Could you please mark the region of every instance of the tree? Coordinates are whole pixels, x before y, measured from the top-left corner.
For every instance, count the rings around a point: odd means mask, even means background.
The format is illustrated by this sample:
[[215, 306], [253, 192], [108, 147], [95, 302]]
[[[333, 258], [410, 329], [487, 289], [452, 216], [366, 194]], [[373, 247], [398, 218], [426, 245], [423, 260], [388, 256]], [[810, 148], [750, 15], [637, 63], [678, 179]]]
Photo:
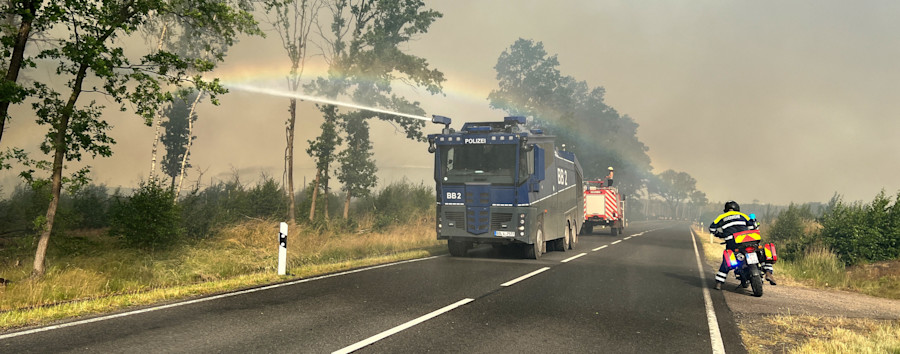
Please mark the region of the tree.
[[[265, 2], [266, 12], [273, 17], [268, 20], [279, 36], [290, 61], [290, 70], [287, 77], [289, 91], [297, 92], [301, 85], [301, 79], [305, 66], [305, 61], [308, 54], [309, 44], [308, 38], [319, 11], [324, 4], [318, 0], [271, 0]], [[288, 216], [291, 223], [295, 223], [295, 192], [293, 174], [294, 152], [294, 140], [296, 123], [297, 103], [297, 98], [290, 98], [289, 109], [289, 117], [286, 123], [286, 140], [285, 157], [286, 191], [289, 197]], [[317, 181], [321, 172], [317, 171]]]
[[651, 193], [658, 195], [664, 199], [669, 205], [673, 217], [678, 217], [678, 207], [696, 191], [696, 180], [688, 174], [684, 172], [679, 172], [669, 169], [659, 174], [651, 185], [650, 189]]
[[559, 144], [566, 144], [566, 149], [575, 153], [581, 162], [587, 179], [599, 179], [606, 175], [608, 167], [615, 167], [617, 188], [623, 193], [629, 196], [639, 191], [650, 174], [650, 160], [647, 154], [648, 149], [637, 137], [637, 125], [629, 115], [620, 115], [616, 110], [605, 103], [605, 89], [601, 87], [592, 88], [586, 82], [562, 75], [558, 68], [560, 64], [556, 55], [548, 55], [542, 43], [519, 38], [509, 49], [502, 52], [495, 67], [499, 87], [488, 95], [491, 107], [504, 110], [512, 115], [524, 115], [532, 118], [529, 125], [542, 127], [547, 132], [557, 136]]
[[[38, 83], [34, 87], [40, 102], [33, 104], [39, 123], [50, 127], [41, 148], [44, 153], [54, 153], [51, 168], [51, 201], [44, 219], [34, 261], [33, 276], [41, 276], [44, 272], [45, 256], [59, 201], [65, 161], [81, 160], [83, 151], [93, 155], [108, 156], [112, 154], [111, 145], [115, 143], [106, 133], [110, 126], [100, 118], [103, 107], [92, 101], [84, 106], [77, 103], [83, 94], [99, 93], [118, 104], [123, 112], [130, 107], [149, 125], [162, 103], [172, 100], [172, 94], [162, 90], [164, 84], [181, 85], [190, 84], [215, 96], [227, 92], [216, 80], [207, 82], [198, 74], [189, 77], [188, 72], [201, 73], [211, 70], [225, 55], [211, 47], [213, 60], [186, 58], [169, 51], [153, 51], [136, 60], [126, 57], [122, 39], [142, 27], [152, 14], [171, 15], [190, 27], [206, 29], [193, 34], [199, 38], [212, 35], [231, 45], [238, 33], [261, 34], [249, 12], [219, 0], [173, 0], [169, 2], [154, 0], [135, 0], [111, 2], [98, 2], [86, 0], [68, 0], [56, 3], [63, 13], [57, 27], [64, 36], [53, 41], [56, 45], [40, 52], [37, 58], [58, 64], [56, 68], [56, 76], [68, 78], [66, 85], [70, 91], [66, 98], [46, 85]], [[83, 169], [76, 177], [81, 180], [87, 179]], [[192, 11], [183, 11], [188, 4]], [[90, 86], [95, 81], [99, 86]]]
[[337, 125], [338, 115], [336, 106], [332, 105], [324, 105], [319, 107], [323, 113], [325, 120], [321, 126], [322, 132], [315, 140], [308, 141], [310, 147], [305, 151], [315, 159], [317, 171], [312, 193], [311, 207], [309, 217], [310, 222], [314, 220], [317, 197], [320, 183], [325, 186], [325, 217], [328, 218], [328, 188], [329, 174], [331, 163], [336, 159], [336, 150], [342, 139], [338, 136]]
[[164, 130], [164, 135], [160, 138], [163, 144], [166, 152], [161, 162], [162, 171], [171, 178], [170, 189], [175, 190], [176, 177], [183, 174], [185, 169], [192, 166], [186, 161], [190, 154], [187, 148], [188, 143], [197, 137], [192, 136], [190, 127], [197, 118], [196, 112], [192, 112], [190, 103], [198, 99], [199, 94], [196, 92], [189, 92], [186, 97], [177, 97], [163, 110], [163, 114], [168, 119], [159, 124]]
[[[337, 0], [329, 4], [332, 15], [331, 34], [323, 37], [326, 44], [325, 59], [329, 66], [328, 78], [321, 77], [307, 87], [312, 91], [331, 98], [346, 94], [356, 103], [374, 107], [379, 107], [403, 113], [420, 114], [424, 113], [417, 102], [411, 102], [392, 93], [392, 82], [402, 81], [414, 86], [423, 87], [432, 94], [440, 93], [444, 75], [439, 71], [431, 68], [425, 59], [403, 52], [401, 45], [426, 32], [434, 21], [442, 16], [439, 12], [425, 8], [422, 0], [364, 0], [354, 3], [343, 0]], [[362, 149], [371, 150], [372, 146], [368, 139], [368, 119], [377, 118], [398, 125], [406, 134], [408, 138], [424, 142], [424, 121], [362, 110], [345, 115], [344, 126], [348, 135], [348, 154], [359, 153]], [[364, 178], [348, 173], [352, 166], [375, 166], [370, 154], [366, 154], [365, 161], [360, 157], [342, 159], [342, 171], [349, 171], [344, 175], [351, 186], [344, 187], [349, 197], [361, 192], [362, 186], [374, 187], [375, 179]]]
[[343, 218], [348, 219], [350, 202], [352, 197], [361, 197], [369, 195], [377, 180], [376, 174], [377, 168], [372, 158], [372, 145], [369, 138], [369, 128], [365, 115], [358, 111], [344, 115], [342, 128], [347, 134], [347, 147], [339, 154], [338, 159], [340, 166], [337, 177], [342, 184], [345, 194], [345, 201], [343, 211]]
[[17, 1], [4, 1], [1, 12], [12, 16], [10, 23], [5, 24], [0, 41], [3, 47], [4, 57], [9, 59], [3, 63], [6, 64], [6, 73], [0, 85], [0, 142], [5, 128], [5, 124], [9, 117], [8, 112], [10, 104], [22, 102], [29, 94], [28, 90], [17, 82], [19, 74], [23, 66], [32, 66], [36, 64], [30, 59], [25, 57], [25, 50], [27, 43], [34, 31], [43, 31], [47, 25], [58, 20], [61, 8], [53, 2], [47, 4], [43, 1], [37, 0], [19, 0]]

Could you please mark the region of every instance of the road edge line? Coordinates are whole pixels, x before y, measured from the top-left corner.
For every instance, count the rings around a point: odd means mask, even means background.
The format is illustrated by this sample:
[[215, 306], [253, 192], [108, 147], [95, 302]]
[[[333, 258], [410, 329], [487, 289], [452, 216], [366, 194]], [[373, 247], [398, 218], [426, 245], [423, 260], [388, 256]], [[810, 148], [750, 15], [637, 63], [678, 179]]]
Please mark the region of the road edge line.
[[717, 317], [712, 302], [710, 293], [703, 269], [702, 262], [698, 250], [696, 236], [693, 231], [693, 229], [689, 229], [697, 263], [698, 269], [702, 283], [701, 286], [703, 293], [708, 324], [711, 343], [711, 348], [714, 354], [725, 354], [724, 344], [718, 324]]

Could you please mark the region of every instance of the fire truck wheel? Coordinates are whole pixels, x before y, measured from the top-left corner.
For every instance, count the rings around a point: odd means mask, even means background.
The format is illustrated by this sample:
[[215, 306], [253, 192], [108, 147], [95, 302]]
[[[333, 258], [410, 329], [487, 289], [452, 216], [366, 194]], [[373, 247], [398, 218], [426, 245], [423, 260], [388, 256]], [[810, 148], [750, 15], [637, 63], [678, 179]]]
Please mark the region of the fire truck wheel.
[[613, 236], [617, 236], [618, 234], [619, 229], [615, 227], [611, 227], [610, 230], [611, 235]]
[[584, 224], [582, 226], [583, 230], [582, 234], [592, 234], [593, 232], [593, 227], [592, 225]]

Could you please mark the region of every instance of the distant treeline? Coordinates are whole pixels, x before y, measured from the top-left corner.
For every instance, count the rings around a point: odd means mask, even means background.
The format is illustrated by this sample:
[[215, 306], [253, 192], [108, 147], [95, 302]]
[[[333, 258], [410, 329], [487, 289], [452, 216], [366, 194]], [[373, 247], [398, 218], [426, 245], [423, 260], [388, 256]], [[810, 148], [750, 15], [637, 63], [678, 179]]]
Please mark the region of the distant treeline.
[[[122, 237], [127, 245], [145, 248], [165, 247], [178, 241], [210, 237], [219, 229], [251, 219], [286, 221], [287, 196], [282, 186], [270, 177], [263, 176], [262, 181], [247, 187], [238, 180], [215, 183], [203, 189], [196, 189], [176, 200], [172, 189], [153, 182], [143, 182], [139, 188], [127, 193], [118, 188], [112, 191], [105, 185], [89, 185], [62, 195], [52, 234], [63, 236], [72, 230], [95, 229], [108, 229], [111, 235]], [[312, 224], [319, 228], [356, 228], [359, 220], [366, 219], [374, 229], [381, 229], [428, 215], [433, 210], [435, 197], [431, 187], [404, 182], [397, 182], [356, 201], [351, 207], [350, 219], [341, 219], [344, 196], [330, 193], [328, 203], [321, 203], [323, 196], [320, 191], [316, 219], [309, 222], [312, 184], [295, 196], [298, 201], [296, 220]], [[23, 184], [15, 188], [7, 199], [0, 201], [0, 249], [29, 248], [41, 228], [50, 198], [49, 185], [30, 186]], [[330, 215], [339, 217], [325, 218], [324, 205], [328, 205]]]
[[889, 197], [882, 191], [869, 203], [857, 202], [845, 203], [839, 195], [835, 195], [827, 205], [822, 206], [811, 204], [796, 205], [792, 204], [780, 212], [770, 225], [764, 225], [764, 236], [776, 242], [780, 257], [790, 260], [801, 259], [805, 253], [824, 248], [833, 252], [847, 265], [852, 265], [880, 261], [900, 259], [900, 193], [894, 197]]

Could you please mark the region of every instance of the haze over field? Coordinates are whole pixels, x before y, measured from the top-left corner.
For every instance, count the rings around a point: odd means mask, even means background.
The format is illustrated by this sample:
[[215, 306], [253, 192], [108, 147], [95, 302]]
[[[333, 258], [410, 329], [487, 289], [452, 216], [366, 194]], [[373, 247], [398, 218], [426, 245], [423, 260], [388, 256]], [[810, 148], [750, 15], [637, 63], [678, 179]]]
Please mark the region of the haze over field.
[[[427, 113], [452, 117], [457, 128], [466, 120], [501, 120], [504, 112], [488, 108], [487, 94], [497, 87], [494, 68], [499, 54], [520, 37], [541, 42], [549, 55], [558, 55], [561, 73], [606, 89], [606, 103], [640, 123], [638, 136], [648, 147], [655, 174], [670, 168], [691, 174], [712, 201], [729, 199], [777, 203], [825, 201], [836, 191], [849, 200], [870, 200], [882, 187], [892, 194], [900, 188], [900, 147], [895, 135], [900, 129], [900, 68], [895, 64], [900, 58], [900, 3], [885, 1], [854, 3], [836, 1], [782, 2], [751, 2], [689, 1], [677, 2], [577, 1], [493, 1], [457, 0], [432, 2], [427, 5], [445, 15], [409, 47], [410, 52], [428, 59], [432, 67], [445, 72], [444, 96], [432, 97], [423, 91], [406, 96], [421, 101]], [[248, 183], [264, 172], [279, 180], [283, 170], [284, 132], [288, 103], [285, 98], [235, 90], [221, 98], [222, 106], [201, 106], [188, 179], [198, 178], [197, 167], [205, 171], [203, 185], [212, 177], [227, 180], [235, 169]], [[153, 130], [131, 113], [110, 110], [104, 118], [115, 126], [111, 134], [117, 141], [112, 158], [93, 160], [95, 182], [132, 187], [148, 175]], [[287, 59], [275, 32], [267, 38], [247, 38], [232, 49], [217, 73], [226, 83], [255, 85], [270, 88], [286, 87]], [[381, 184], [402, 178], [432, 184], [431, 157], [424, 144], [412, 142], [388, 123], [373, 121], [373, 139]], [[309, 102], [302, 104], [295, 171], [296, 184], [315, 177], [313, 161], [302, 152], [318, 133], [322, 115]], [[43, 130], [36, 128], [29, 107], [17, 106], [1, 147], [18, 146], [35, 152]], [[305, 70], [306, 79], [324, 74], [322, 59], [316, 56]], [[15, 169], [0, 173], [5, 192], [17, 181]], [[23, 75], [42, 80], [51, 73], [29, 71]]]

